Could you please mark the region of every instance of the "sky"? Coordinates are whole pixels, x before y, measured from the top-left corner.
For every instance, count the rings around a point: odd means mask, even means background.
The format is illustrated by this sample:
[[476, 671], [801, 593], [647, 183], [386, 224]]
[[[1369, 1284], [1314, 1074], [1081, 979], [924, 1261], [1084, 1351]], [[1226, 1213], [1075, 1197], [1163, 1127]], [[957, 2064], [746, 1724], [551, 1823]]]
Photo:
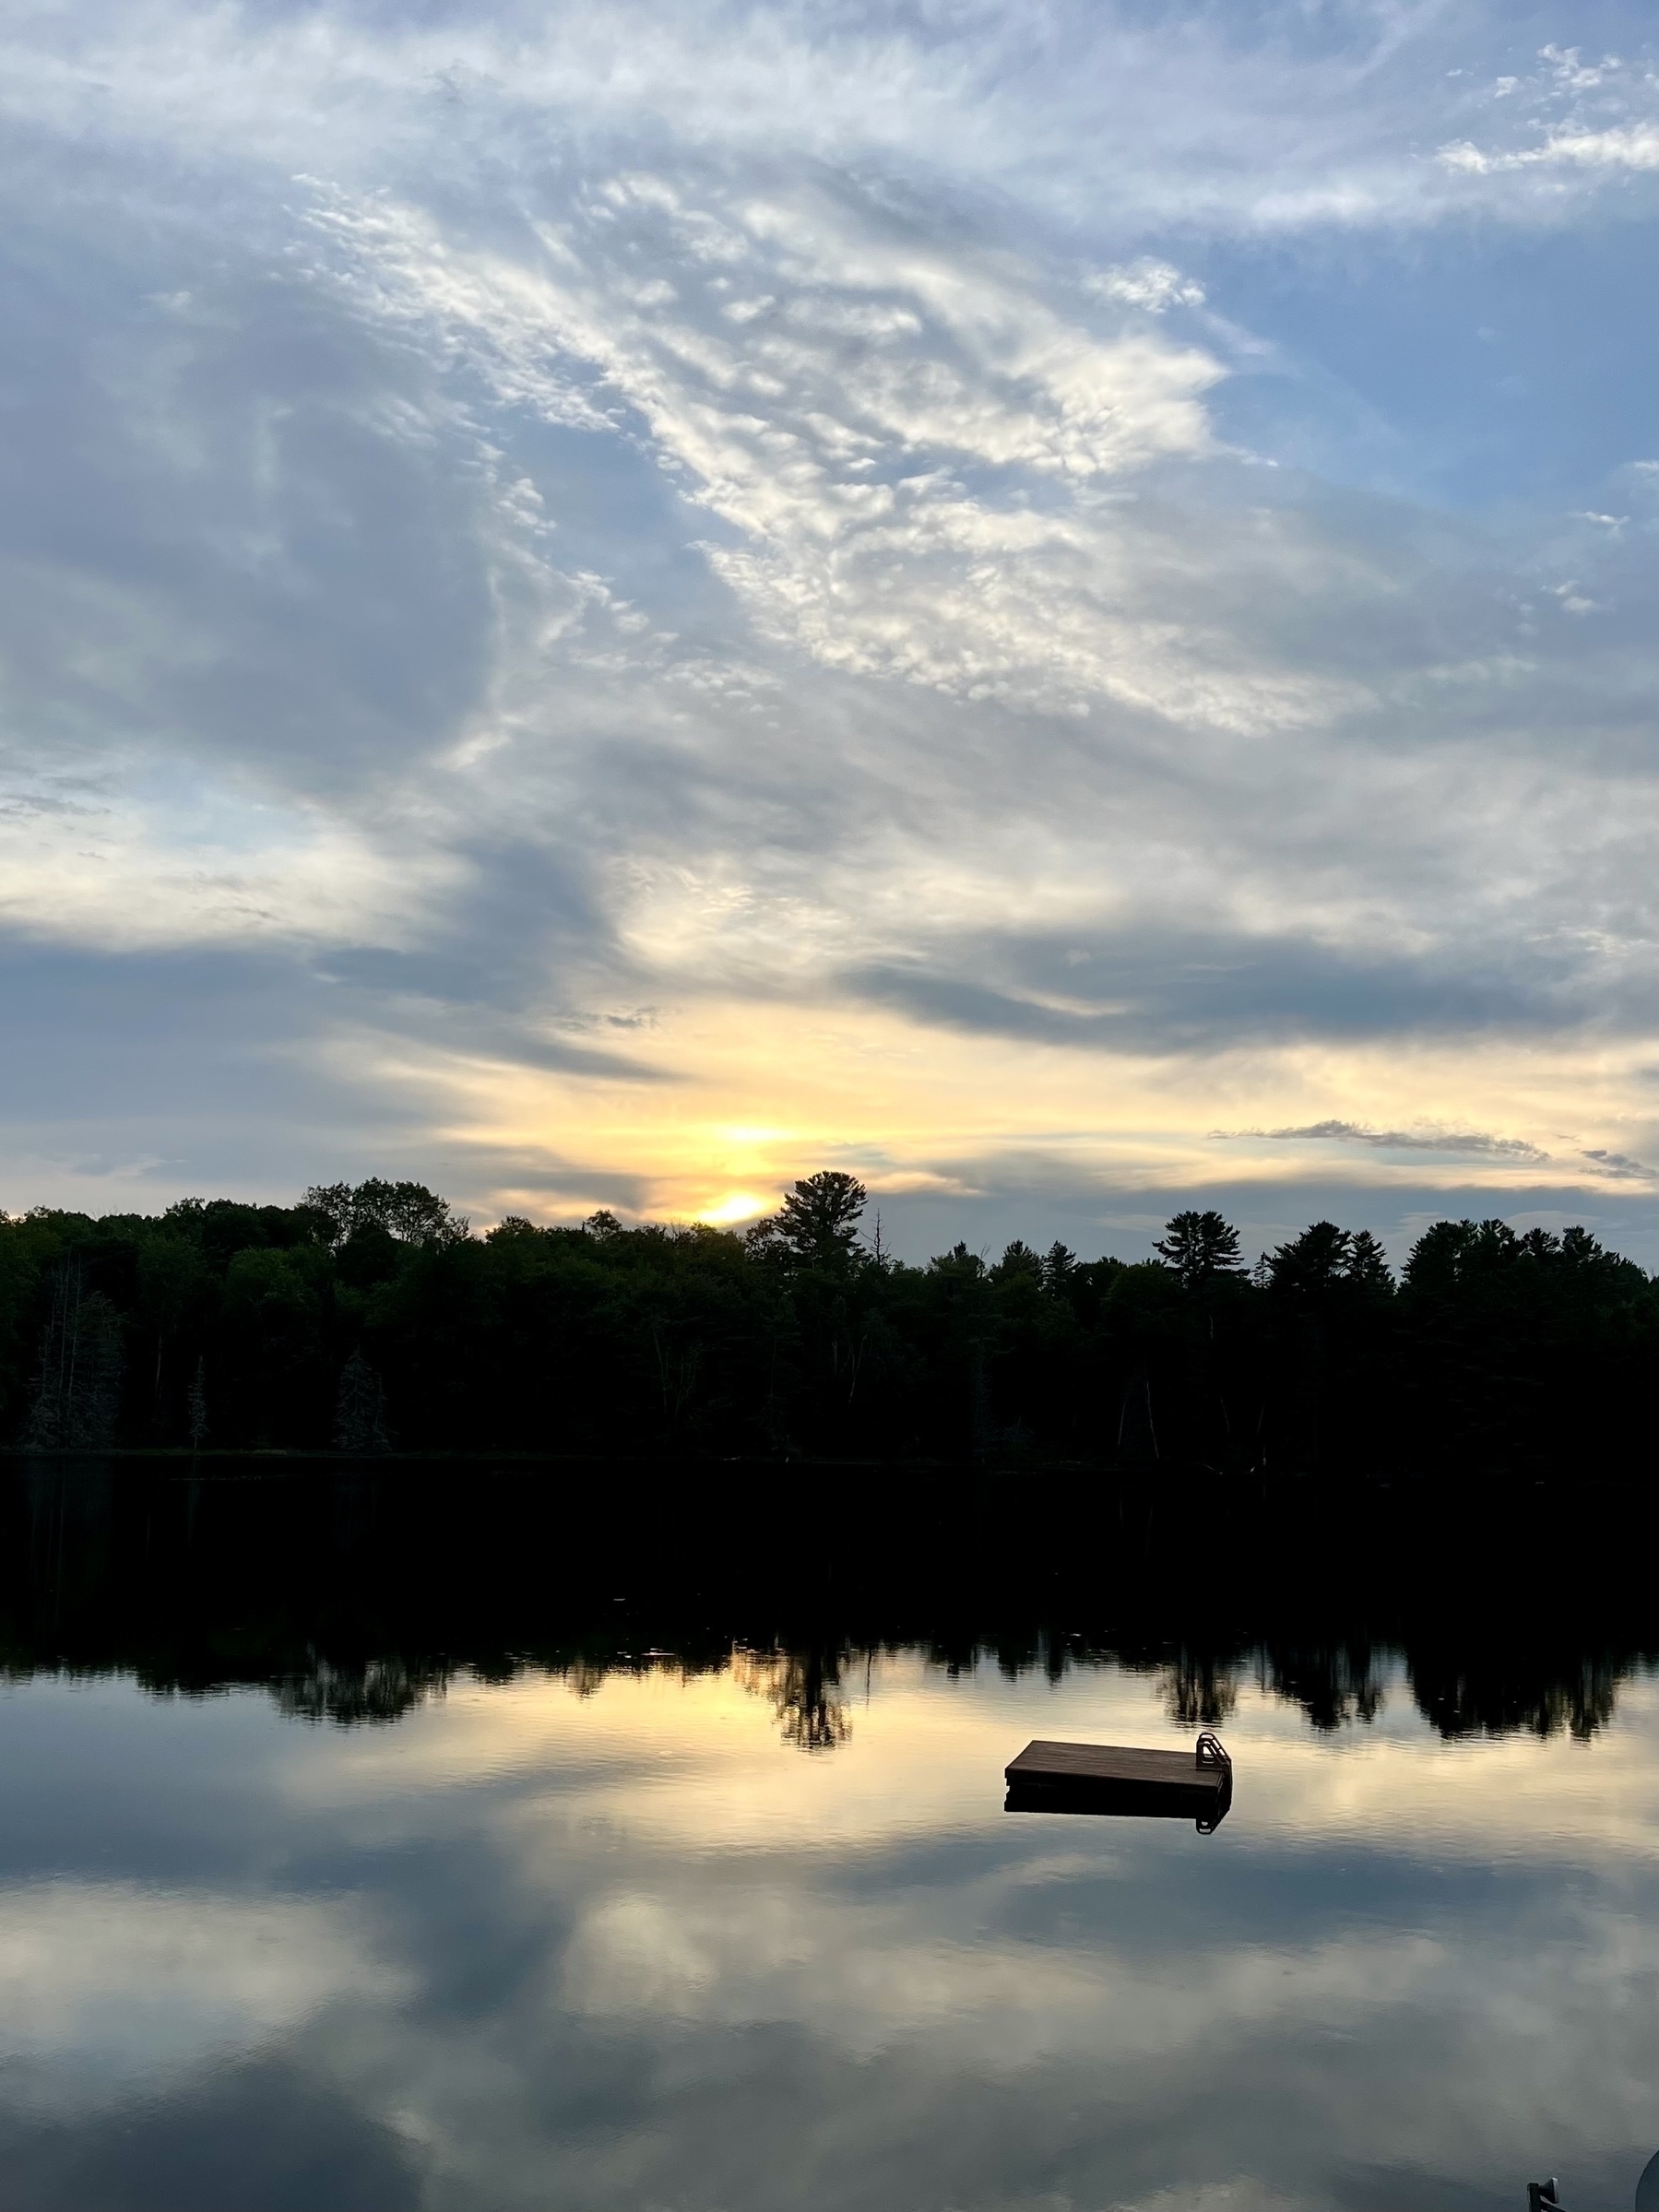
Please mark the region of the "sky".
[[1523, 0], [951, 0], [556, 5], [18, 0], [0, 41], [0, 1205], [156, 1210], [184, 1193], [290, 1201], [313, 1181], [414, 1176], [471, 1213], [745, 1221], [818, 1166], [859, 1173], [901, 1254], [1027, 1238], [1138, 1258], [1177, 1205], [1220, 1205], [1256, 1251], [1323, 1215], [1406, 1246], [1441, 1214], [1576, 1222], [1659, 1268], [1654, 550], [1659, 542], [1659, 28], [1646, 5]]

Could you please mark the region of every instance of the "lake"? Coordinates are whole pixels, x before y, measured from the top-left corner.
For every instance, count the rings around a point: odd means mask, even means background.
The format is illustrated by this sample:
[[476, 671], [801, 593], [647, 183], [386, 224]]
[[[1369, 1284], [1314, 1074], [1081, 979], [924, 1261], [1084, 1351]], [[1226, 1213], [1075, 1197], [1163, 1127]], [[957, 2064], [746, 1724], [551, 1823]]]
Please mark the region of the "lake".
[[[0, 1690], [0, 2166], [7, 2207], [643, 2207], [1523, 2206], [1526, 2181], [1558, 2173], [1567, 2205], [1627, 2206], [1659, 2136], [1659, 1680], [1645, 1612], [1646, 1521], [1618, 1494], [1497, 1515], [1490, 1498], [1350, 1500], [1104, 1495], [1098, 1477], [1067, 1476], [1062, 1544], [1030, 1474], [1016, 1493], [942, 1475], [923, 1493], [875, 1470], [285, 1471], [11, 1461], [3, 1484], [5, 1684]], [[1234, 1757], [1235, 1801], [1224, 1824], [1005, 1813], [1001, 1769], [1032, 1736], [1185, 1747], [1209, 1723]], [[1409, 1591], [1402, 1560], [1439, 1560]]]

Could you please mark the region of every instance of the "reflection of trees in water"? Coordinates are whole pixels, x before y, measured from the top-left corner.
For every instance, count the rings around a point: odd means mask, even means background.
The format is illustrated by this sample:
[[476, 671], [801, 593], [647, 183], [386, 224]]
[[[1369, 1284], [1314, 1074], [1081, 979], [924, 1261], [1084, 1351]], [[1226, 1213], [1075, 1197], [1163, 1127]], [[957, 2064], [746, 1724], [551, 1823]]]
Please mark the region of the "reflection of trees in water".
[[1512, 1654], [1469, 1665], [1440, 1652], [1408, 1654], [1409, 1674], [1417, 1707], [1444, 1738], [1505, 1734], [1525, 1731], [1542, 1739], [1568, 1731], [1574, 1739], [1586, 1743], [1613, 1719], [1619, 1683], [1633, 1671], [1632, 1663], [1605, 1653], [1588, 1657]]
[[448, 1666], [440, 1662], [412, 1664], [395, 1655], [355, 1663], [337, 1664], [317, 1657], [306, 1670], [286, 1675], [273, 1689], [279, 1709], [286, 1717], [346, 1724], [393, 1722], [415, 1708], [444, 1696], [451, 1674]]
[[1298, 1705], [1315, 1730], [1327, 1732], [1353, 1722], [1370, 1723], [1385, 1705], [1385, 1687], [1379, 1658], [1368, 1641], [1341, 1641], [1327, 1644], [1266, 1643], [1258, 1653], [1257, 1676], [1259, 1686], [1280, 1699]]
[[1242, 1665], [1238, 1659], [1219, 1659], [1212, 1654], [1194, 1654], [1184, 1650], [1161, 1671], [1166, 1709], [1172, 1720], [1189, 1727], [1214, 1725], [1226, 1720], [1235, 1709]]
[[768, 1652], [734, 1650], [731, 1663], [732, 1678], [749, 1693], [768, 1699], [785, 1741], [809, 1752], [831, 1749], [848, 1740], [853, 1724], [838, 1694], [840, 1656], [814, 1645], [798, 1650], [777, 1650]]
[[1231, 1656], [1181, 1652], [1159, 1670], [1168, 1717], [1186, 1726], [1215, 1725], [1233, 1711], [1241, 1677], [1251, 1667], [1260, 1689], [1298, 1708], [1315, 1731], [1331, 1732], [1347, 1724], [1370, 1724], [1384, 1708], [1390, 1660], [1403, 1660], [1416, 1707], [1443, 1738], [1528, 1733], [1543, 1740], [1564, 1732], [1587, 1742], [1613, 1720], [1620, 1685], [1640, 1662], [1636, 1655], [1552, 1653], [1515, 1648], [1451, 1653], [1410, 1645], [1392, 1650], [1361, 1639], [1326, 1642], [1267, 1642]]
[[[1012, 1680], [1039, 1668], [1055, 1683], [1076, 1670], [1119, 1667], [1155, 1677], [1168, 1720], [1186, 1729], [1220, 1725], [1235, 1712], [1241, 1683], [1251, 1674], [1260, 1691], [1298, 1708], [1313, 1729], [1321, 1733], [1373, 1722], [1385, 1707], [1389, 1674], [1402, 1664], [1418, 1712], [1443, 1738], [1526, 1732], [1544, 1739], [1564, 1731], [1586, 1742], [1612, 1721], [1621, 1683], [1650, 1661], [1634, 1651], [1584, 1655], [1569, 1650], [1553, 1654], [1511, 1644], [1480, 1646], [1477, 1635], [1455, 1653], [1427, 1650], [1416, 1643], [1379, 1645], [1365, 1637], [1305, 1641], [1271, 1639], [1215, 1649], [1179, 1646], [1173, 1655], [1136, 1643], [1095, 1642], [1078, 1631], [1064, 1638], [1035, 1638], [1024, 1651], [1013, 1651], [1005, 1638], [979, 1647], [952, 1645], [947, 1668], [954, 1675], [991, 1661]], [[946, 1663], [943, 1652], [934, 1648], [935, 1663]]]
[[[892, 1654], [916, 1648], [954, 1678], [989, 1662], [1012, 1678], [1039, 1670], [1054, 1682], [1075, 1670], [1120, 1667], [1155, 1674], [1167, 1717], [1184, 1728], [1216, 1727], [1235, 1714], [1241, 1683], [1252, 1674], [1261, 1691], [1298, 1707], [1317, 1732], [1372, 1722], [1384, 1707], [1388, 1662], [1403, 1657], [1416, 1709], [1443, 1739], [1526, 1732], [1543, 1740], [1564, 1732], [1587, 1742], [1613, 1719], [1620, 1684], [1640, 1662], [1633, 1655], [1503, 1653], [1472, 1661], [1468, 1654], [1377, 1648], [1365, 1641], [1298, 1644], [1265, 1643], [1227, 1652], [1181, 1648], [1172, 1659], [1086, 1642], [1035, 1639], [1017, 1658], [1006, 1641], [978, 1648], [878, 1647]], [[367, 1661], [336, 1662], [317, 1655], [271, 1685], [280, 1710], [290, 1717], [342, 1723], [389, 1722], [445, 1692], [454, 1670], [449, 1661], [387, 1654]], [[853, 1733], [841, 1679], [847, 1663], [870, 1652], [815, 1642], [760, 1650], [737, 1646], [727, 1663], [737, 1686], [771, 1705], [784, 1741], [808, 1752], [834, 1749]], [[584, 1699], [613, 1677], [668, 1673], [684, 1684], [720, 1668], [720, 1656], [682, 1657], [659, 1649], [639, 1653], [566, 1652], [472, 1669], [482, 1680], [505, 1681], [539, 1663]], [[147, 1677], [147, 1686], [162, 1693], [203, 1686]]]
[[[728, 1655], [724, 1649], [713, 1656], [690, 1656], [668, 1650], [653, 1648], [642, 1653], [585, 1651], [573, 1656], [549, 1655], [541, 1663], [578, 1697], [585, 1700], [596, 1695], [609, 1680], [618, 1677], [638, 1680], [649, 1677], [670, 1677], [683, 1686], [724, 1669]], [[515, 1674], [525, 1671], [522, 1663], [514, 1669]]]
[[[609, 1676], [619, 1670], [617, 1663], [583, 1654], [560, 1670], [564, 1684], [579, 1699], [587, 1700], [598, 1693]], [[636, 1671], [630, 1667], [625, 1672]]]

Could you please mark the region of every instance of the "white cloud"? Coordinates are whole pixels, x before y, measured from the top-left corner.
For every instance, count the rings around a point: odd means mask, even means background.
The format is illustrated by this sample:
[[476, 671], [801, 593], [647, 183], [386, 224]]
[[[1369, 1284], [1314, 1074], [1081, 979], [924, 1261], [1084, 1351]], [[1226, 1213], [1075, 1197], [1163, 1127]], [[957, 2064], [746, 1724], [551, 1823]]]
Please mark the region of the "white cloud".
[[[379, 323], [428, 329], [431, 344], [473, 369], [497, 400], [575, 427], [645, 436], [687, 497], [729, 528], [704, 550], [765, 636], [849, 674], [903, 679], [964, 697], [1065, 713], [1098, 696], [1185, 721], [1243, 732], [1309, 724], [1364, 701], [1358, 686], [1261, 664], [1240, 640], [1183, 621], [1135, 573], [1152, 550], [1133, 514], [1101, 494], [1157, 462], [1203, 459], [1215, 449], [1202, 397], [1225, 373], [1212, 353], [1133, 326], [1099, 336], [1048, 303], [1035, 272], [1005, 255], [944, 254], [851, 198], [798, 190], [699, 198], [675, 180], [637, 173], [607, 182], [573, 220], [539, 228], [540, 254], [514, 259], [469, 250], [410, 207], [332, 200], [315, 217], [328, 251], [315, 267]], [[1155, 262], [1090, 285], [1121, 307], [1201, 297], [1176, 271]], [[675, 272], [645, 311], [632, 273], [643, 256]]]
[[1563, 130], [1551, 134], [1540, 146], [1488, 153], [1467, 142], [1455, 142], [1442, 148], [1440, 158], [1449, 167], [1480, 176], [1535, 168], [1561, 168], [1659, 170], [1659, 124], [1642, 124], [1588, 131]]
[[1202, 305], [1205, 297], [1203, 287], [1168, 263], [1144, 255], [1132, 263], [1090, 274], [1084, 280], [1085, 289], [1113, 301], [1160, 314], [1174, 305]]
[[[1447, 170], [1475, 178], [1530, 172], [1553, 172], [1558, 178], [1574, 172], [1589, 177], [1659, 170], [1659, 80], [1651, 70], [1609, 54], [1598, 65], [1585, 65], [1579, 50], [1546, 44], [1537, 56], [1544, 65], [1528, 78], [1500, 77], [1494, 88], [1494, 97], [1508, 99], [1522, 90], [1529, 112], [1508, 120], [1509, 143], [1490, 148], [1462, 137], [1440, 146], [1440, 160]], [[1535, 135], [1529, 141], [1515, 143], [1516, 135], [1529, 128]]]

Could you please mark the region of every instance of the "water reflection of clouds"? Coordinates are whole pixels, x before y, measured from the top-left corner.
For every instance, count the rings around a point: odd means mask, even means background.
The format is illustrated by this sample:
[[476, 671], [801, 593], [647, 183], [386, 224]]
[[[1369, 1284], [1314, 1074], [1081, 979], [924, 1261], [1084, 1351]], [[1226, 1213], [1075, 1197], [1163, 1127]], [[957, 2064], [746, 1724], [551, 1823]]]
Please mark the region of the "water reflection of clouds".
[[[872, 1655], [866, 1706], [863, 1668], [842, 1687], [844, 1733], [831, 1760], [785, 1759], [790, 1720], [785, 1672], [741, 1653], [733, 1668], [684, 1674], [671, 1664], [587, 1682], [578, 1697], [560, 1675], [529, 1671], [505, 1685], [453, 1684], [444, 1712], [410, 1716], [393, 1736], [353, 1734], [323, 1767], [298, 1752], [289, 1763], [302, 1794], [424, 1790], [492, 1777], [536, 1818], [598, 1821], [642, 1840], [668, 1837], [677, 1851], [886, 1848], [909, 1835], [976, 1828], [1001, 1802], [1001, 1771], [1035, 1710], [1045, 1732], [1097, 1741], [1184, 1740], [1187, 1728], [1167, 1719], [1161, 1676], [1107, 1668], [1072, 1670], [1055, 1685], [1027, 1676], [1010, 1681], [988, 1666], [953, 1680], [912, 1655]], [[1527, 1733], [1442, 1742], [1411, 1703], [1399, 1662], [1380, 1676], [1386, 1695], [1375, 1718], [1320, 1737], [1297, 1705], [1243, 1679], [1228, 1716], [1229, 1742], [1238, 1761], [1238, 1806], [1251, 1839], [1293, 1850], [1346, 1840], [1369, 1848], [1435, 1849], [1484, 1859], [1575, 1856], [1592, 1833], [1599, 1850], [1648, 1859], [1659, 1854], [1659, 1769], [1618, 1755], [1618, 1746], [1659, 1739], [1659, 1683], [1647, 1674], [1627, 1678], [1607, 1732], [1591, 1747], [1562, 1732], [1542, 1742]]]
[[[1175, 1742], [1158, 1673], [947, 1674], [910, 1654], [883, 1654], [841, 1686], [852, 1732], [828, 1756], [806, 1758], [781, 1736], [776, 1684], [764, 1672], [614, 1674], [588, 1692], [534, 1671], [496, 1686], [464, 1677], [391, 1729], [317, 1730], [278, 1721], [257, 1695], [221, 1700], [200, 1739], [184, 1713], [130, 1697], [130, 1730], [157, 1755], [101, 1817], [100, 1849], [121, 1879], [64, 1891], [60, 1915], [37, 1922], [36, 1962], [62, 1954], [77, 1997], [41, 2058], [114, 2114], [122, 2088], [94, 2064], [101, 1987], [114, 2020], [146, 1980], [176, 2009], [174, 2097], [264, 2054], [376, 2130], [426, 2204], [1083, 2204], [1379, 2205], [1508, 2190], [1534, 2165], [1629, 2201], [1618, 2157], [1658, 2133], [1647, 2064], [1658, 1978], [1659, 1688], [1635, 1678], [1603, 1737], [1441, 1742], [1394, 1671], [1380, 1718], [1321, 1737], [1299, 1709], [1244, 1676], [1227, 1731], [1240, 1777], [1234, 1818], [1210, 1839], [1177, 1824], [1016, 1818], [1001, 1813], [1001, 1766], [1030, 1733]], [[196, 1826], [230, 1770], [249, 1810], [239, 1864], [157, 1885], [141, 1875]], [[92, 1700], [59, 1697], [63, 1786], [99, 1787], [97, 1760], [74, 1781], [77, 1710], [129, 1697], [112, 1685]], [[0, 1938], [41, 1892], [12, 1888]]]
[[184, 1887], [164, 1889], [128, 1879], [47, 1881], [0, 1890], [0, 2005], [7, 2067], [28, 2082], [30, 2103], [54, 2111], [91, 2107], [191, 2073], [230, 2048], [249, 2049], [291, 2033], [328, 2005], [349, 1996], [380, 2005], [407, 1994], [409, 1978], [367, 1945], [361, 1914], [340, 1899], [262, 1895], [253, 1898]]

